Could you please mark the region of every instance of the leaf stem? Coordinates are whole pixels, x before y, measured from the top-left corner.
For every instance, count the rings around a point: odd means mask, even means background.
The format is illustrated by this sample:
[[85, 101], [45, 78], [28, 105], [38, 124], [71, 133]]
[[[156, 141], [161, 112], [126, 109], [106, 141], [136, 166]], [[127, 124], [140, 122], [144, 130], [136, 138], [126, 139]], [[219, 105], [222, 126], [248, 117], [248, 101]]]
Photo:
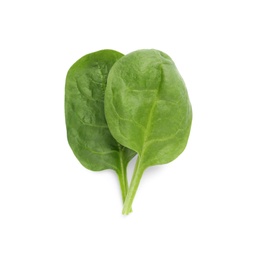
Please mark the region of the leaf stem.
[[[127, 164], [125, 160], [124, 159], [124, 154], [120, 145], [118, 144], [120, 149], [119, 150], [120, 167], [117, 172], [117, 173], [119, 180], [121, 190], [122, 198], [123, 203], [124, 203], [127, 195], [128, 189], [127, 172]], [[130, 212], [132, 212], [132, 210], [130, 207]]]
[[120, 172], [118, 171], [117, 173], [120, 185], [121, 190], [122, 200], [124, 203], [127, 194], [128, 188], [127, 178], [126, 173], [126, 168], [124, 167], [123, 169], [122, 167]]
[[138, 157], [133, 175], [130, 186], [128, 190], [127, 196], [126, 196], [123, 209], [122, 214], [127, 215], [132, 211], [131, 209], [134, 198], [139, 185], [141, 179], [144, 171], [143, 167], [141, 167], [141, 162], [140, 157]]

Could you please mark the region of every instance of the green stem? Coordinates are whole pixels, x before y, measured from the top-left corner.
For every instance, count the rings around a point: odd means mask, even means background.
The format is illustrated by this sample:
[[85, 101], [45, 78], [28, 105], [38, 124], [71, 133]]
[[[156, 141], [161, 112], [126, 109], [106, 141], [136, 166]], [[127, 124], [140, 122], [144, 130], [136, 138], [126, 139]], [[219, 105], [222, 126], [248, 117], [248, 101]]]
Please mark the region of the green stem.
[[[123, 203], [124, 203], [127, 195], [128, 189], [127, 172], [127, 163], [125, 163], [124, 156], [124, 154], [120, 145], [118, 143], [119, 147], [119, 151], [120, 151], [119, 155], [120, 163], [120, 167], [117, 172], [117, 173], [119, 180], [121, 191]], [[130, 209], [130, 213], [132, 211], [131, 207]]]
[[124, 203], [127, 193], [128, 189], [128, 185], [126, 173], [126, 168], [124, 167], [122, 167], [120, 172], [118, 171], [117, 173], [119, 180], [121, 190], [122, 198], [122, 199]]
[[143, 174], [144, 170], [141, 166], [141, 161], [139, 156], [138, 158], [135, 167], [134, 173], [132, 178], [130, 186], [128, 190], [127, 196], [126, 196], [123, 209], [122, 214], [128, 215], [132, 211], [131, 209], [134, 198], [139, 185], [141, 179]]

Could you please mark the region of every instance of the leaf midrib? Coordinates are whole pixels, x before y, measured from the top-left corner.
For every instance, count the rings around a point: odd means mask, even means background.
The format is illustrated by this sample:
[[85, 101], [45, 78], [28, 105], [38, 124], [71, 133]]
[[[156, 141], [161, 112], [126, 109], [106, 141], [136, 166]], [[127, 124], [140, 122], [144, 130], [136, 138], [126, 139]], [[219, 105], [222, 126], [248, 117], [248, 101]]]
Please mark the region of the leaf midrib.
[[145, 152], [147, 145], [146, 146], [148, 136], [151, 130], [151, 126], [153, 114], [156, 104], [157, 100], [158, 102], [159, 93], [161, 88], [163, 77], [163, 73], [162, 64], [160, 64], [160, 77], [161, 75], [159, 87], [158, 86], [157, 91], [154, 99], [153, 104], [148, 117], [146, 129], [144, 137], [144, 139], [141, 152], [140, 153], [140, 157], [142, 157]]

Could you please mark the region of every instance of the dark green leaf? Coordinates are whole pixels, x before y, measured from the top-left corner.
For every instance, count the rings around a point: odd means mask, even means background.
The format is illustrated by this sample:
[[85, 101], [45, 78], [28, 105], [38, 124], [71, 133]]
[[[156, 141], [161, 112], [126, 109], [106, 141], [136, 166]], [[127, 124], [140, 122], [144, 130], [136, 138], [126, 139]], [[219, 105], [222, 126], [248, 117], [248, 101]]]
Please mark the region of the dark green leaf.
[[96, 171], [107, 169], [112, 169], [118, 173], [121, 186], [123, 198], [125, 197], [127, 188], [126, 171], [127, 164], [136, 153], [120, 145], [112, 136], [108, 128], [104, 113], [104, 94], [107, 82], [107, 77], [110, 70], [114, 63], [124, 55], [120, 53], [112, 50], [102, 50], [85, 56], [80, 59], [69, 69], [66, 80], [65, 97], [65, 112], [68, 142], [75, 155], [82, 165], [91, 170]]

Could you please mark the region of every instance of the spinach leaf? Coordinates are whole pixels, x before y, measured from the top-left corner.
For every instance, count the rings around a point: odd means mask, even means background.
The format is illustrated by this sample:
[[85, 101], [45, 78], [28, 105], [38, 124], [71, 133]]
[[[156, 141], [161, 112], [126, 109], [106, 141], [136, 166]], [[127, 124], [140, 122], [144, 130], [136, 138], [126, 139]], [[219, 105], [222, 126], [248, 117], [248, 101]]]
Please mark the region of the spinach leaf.
[[106, 86], [108, 73], [115, 62], [124, 55], [120, 53], [112, 50], [101, 50], [87, 55], [78, 60], [69, 70], [66, 77], [65, 98], [65, 112], [67, 133], [67, 137], [69, 144], [75, 155], [82, 165], [91, 170], [96, 171], [107, 169], [113, 169], [117, 174], [119, 178], [123, 201], [126, 196], [128, 187], [126, 173], [126, 166], [136, 153], [120, 145], [112, 136], [108, 128], [104, 113], [104, 94]]
[[131, 53], [123, 57], [116, 62], [109, 73], [105, 97], [105, 113], [109, 128], [115, 139], [124, 146], [137, 152], [138, 157], [133, 176], [124, 205], [123, 214], [129, 214], [131, 210], [131, 206], [144, 170], [149, 166], [168, 163], [175, 159], [182, 153], [186, 146], [190, 131], [192, 119], [192, 110], [185, 84], [178, 71], [174, 63], [169, 56], [162, 52], [157, 50], [140, 50]]

